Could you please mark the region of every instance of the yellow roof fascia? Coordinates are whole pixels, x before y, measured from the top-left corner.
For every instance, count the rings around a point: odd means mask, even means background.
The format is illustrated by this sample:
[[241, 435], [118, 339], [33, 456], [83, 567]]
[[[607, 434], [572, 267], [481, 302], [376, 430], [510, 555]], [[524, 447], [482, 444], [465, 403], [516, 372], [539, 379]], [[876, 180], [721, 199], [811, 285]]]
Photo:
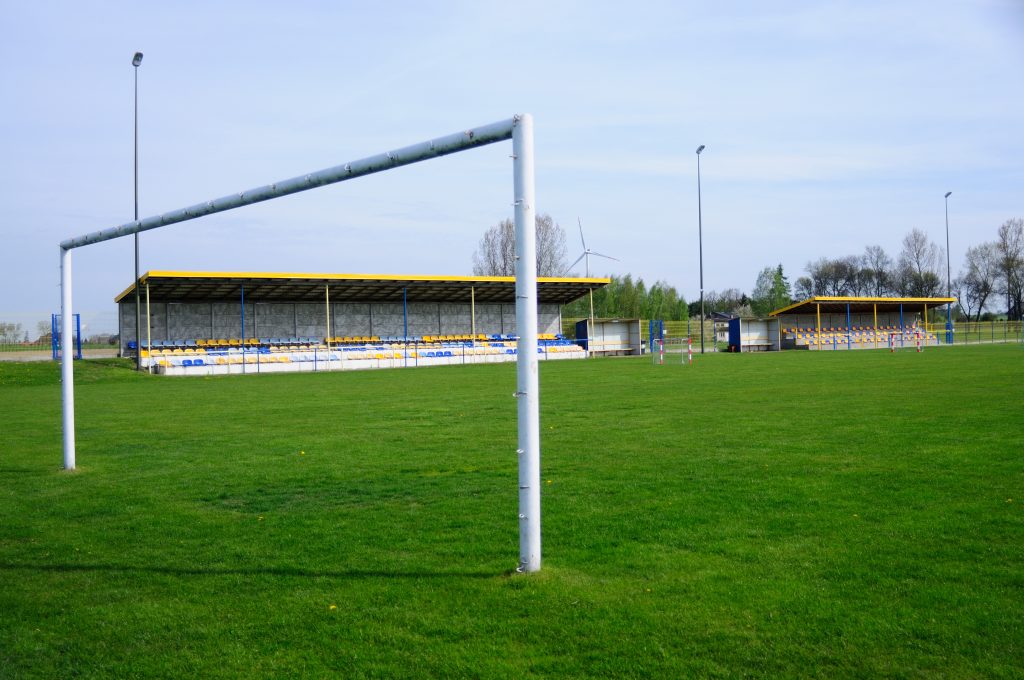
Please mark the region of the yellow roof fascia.
[[866, 296], [815, 296], [774, 311], [770, 312], [768, 316], [774, 316], [807, 304], [844, 302], [855, 303], [915, 304], [934, 304], [939, 305], [948, 303], [952, 304], [957, 302], [957, 298], [951, 297], [888, 297]]

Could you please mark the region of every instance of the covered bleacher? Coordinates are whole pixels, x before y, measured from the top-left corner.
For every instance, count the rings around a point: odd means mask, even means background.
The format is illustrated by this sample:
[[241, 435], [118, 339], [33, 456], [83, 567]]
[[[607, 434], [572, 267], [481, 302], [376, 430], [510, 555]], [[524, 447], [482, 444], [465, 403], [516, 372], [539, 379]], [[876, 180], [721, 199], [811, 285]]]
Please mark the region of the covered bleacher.
[[[351, 274], [303, 274], [152, 271], [140, 277], [141, 343], [135, 340], [135, 288], [131, 285], [117, 297], [122, 353], [128, 356], [140, 351], [143, 365], [169, 375], [362, 369], [512, 361], [518, 352], [515, 328], [515, 279], [511, 277], [376, 276]], [[538, 283], [538, 355], [543, 360], [587, 357], [585, 349], [560, 335], [562, 305], [610, 282], [604, 278], [539, 278]]]
[[780, 345], [782, 349], [831, 350], [895, 348], [937, 345], [946, 339], [929, 330], [929, 310], [957, 302], [955, 298], [832, 297], [828, 296], [816, 296], [771, 312], [769, 316], [779, 318]]

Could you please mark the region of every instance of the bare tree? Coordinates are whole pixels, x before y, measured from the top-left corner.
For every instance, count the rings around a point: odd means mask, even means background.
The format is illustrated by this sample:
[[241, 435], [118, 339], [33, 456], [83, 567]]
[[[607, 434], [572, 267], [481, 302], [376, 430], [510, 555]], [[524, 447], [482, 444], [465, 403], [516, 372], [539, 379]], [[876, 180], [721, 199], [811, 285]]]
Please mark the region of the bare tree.
[[1008, 220], [999, 228], [997, 240], [995, 246], [997, 250], [1000, 269], [1002, 274], [999, 291], [1005, 294], [1007, 306], [1007, 315], [1009, 319], [1022, 319], [1022, 298], [1024, 298], [1024, 220], [1017, 218]]
[[474, 275], [514, 276], [515, 270], [514, 248], [515, 250], [514, 226], [511, 220], [505, 219], [489, 228], [482, 237], [476, 250], [473, 255], [473, 271]]
[[978, 246], [968, 248], [965, 258], [964, 269], [954, 283], [954, 293], [958, 299], [959, 305], [967, 318], [971, 320], [972, 312], [975, 317], [975, 322], [979, 320], [989, 297], [996, 291], [1001, 272], [999, 252], [996, 243], [985, 243]]
[[[863, 286], [860, 276], [861, 271], [859, 258], [852, 256], [835, 259], [823, 258], [807, 264], [805, 269], [810, 277], [801, 277], [797, 281], [797, 289], [798, 297], [858, 295]], [[811, 295], [804, 296], [807, 291]]]
[[[473, 271], [474, 275], [493, 276], [515, 276], [515, 240], [514, 225], [511, 220], [505, 219], [490, 228], [483, 235], [473, 256]], [[537, 272], [538, 276], [562, 276], [566, 267], [566, 239], [564, 230], [547, 214], [538, 214], [536, 218], [536, 236]]]
[[933, 297], [941, 292], [941, 278], [937, 272], [940, 270], [944, 252], [936, 244], [932, 243], [924, 231], [914, 228], [902, 240], [903, 248], [899, 257], [897, 269], [897, 282], [898, 292], [902, 295], [916, 297]]
[[567, 256], [566, 235], [563, 229], [547, 214], [538, 214], [536, 218], [537, 230], [536, 240], [537, 258], [537, 272], [539, 276], [545, 276], [556, 277], [563, 276], [567, 267]]
[[7, 344], [13, 344], [19, 342], [21, 338], [22, 326], [20, 323], [14, 323], [0, 322], [0, 343]]
[[867, 292], [876, 297], [885, 296], [890, 292], [893, 266], [892, 259], [879, 244], [872, 246], [867, 246], [861, 259], [862, 277]]

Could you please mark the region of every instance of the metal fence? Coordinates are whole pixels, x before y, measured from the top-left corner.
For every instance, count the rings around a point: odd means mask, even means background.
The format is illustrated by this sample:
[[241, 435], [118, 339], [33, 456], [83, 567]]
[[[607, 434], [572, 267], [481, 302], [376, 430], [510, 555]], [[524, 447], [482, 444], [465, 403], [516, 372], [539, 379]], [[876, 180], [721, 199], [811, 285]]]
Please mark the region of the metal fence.
[[[1024, 341], [1024, 322], [1020, 321], [997, 320], [993, 321], [971, 322], [955, 322], [952, 337], [953, 344], [994, 344], [1017, 343]], [[944, 344], [947, 336], [945, 322], [928, 324], [928, 330], [936, 336]]]
[[[728, 346], [727, 336], [728, 332], [727, 323], [714, 321], [709, 319], [704, 321], [703, 326], [697, 319], [678, 321], [663, 321], [665, 339], [671, 338], [672, 346], [685, 346], [688, 340], [692, 342], [695, 352], [699, 353], [701, 344], [701, 337], [703, 332], [705, 352], [724, 351]], [[575, 338], [575, 326], [577, 322], [585, 319], [584, 316], [579, 318], [563, 318], [562, 323], [563, 335], [568, 338]], [[645, 354], [652, 351], [649, 335], [649, 320], [643, 319], [641, 323], [641, 331], [643, 342], [643, 350]], [[657, 350], [656, 343], [653, 348]]]
[[[53, 357], [53, 313], [45, 311], [23, 312], [0, 312], [0, 360], [47, 360]], [[85, 356], [111, 356], [117, 353], [117, 312], [113, 309], [109, 311], [78, 313], [80, 323], [81, 347]]]

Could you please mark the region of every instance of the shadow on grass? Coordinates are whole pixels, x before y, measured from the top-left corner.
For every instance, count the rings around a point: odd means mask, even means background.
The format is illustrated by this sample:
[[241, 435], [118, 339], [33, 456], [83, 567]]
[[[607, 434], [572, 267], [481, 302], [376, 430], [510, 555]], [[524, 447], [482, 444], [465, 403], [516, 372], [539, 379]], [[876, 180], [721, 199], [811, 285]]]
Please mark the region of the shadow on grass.
[[206, 567], [140, 566], [103, 564], [19, 564], [0, 564], [0, 571], [30, 571], [63, 573], [86, 572], [109, 572], [162, 574], [176, 576], [276, 576], [307, 578], [364, 579], [380, 578], [409, 579], [452, 578], [485, 579], [507, 576], [509, 572], [449, 571], [355, 570], [316, 570], [293, 567], [228, 568]]

